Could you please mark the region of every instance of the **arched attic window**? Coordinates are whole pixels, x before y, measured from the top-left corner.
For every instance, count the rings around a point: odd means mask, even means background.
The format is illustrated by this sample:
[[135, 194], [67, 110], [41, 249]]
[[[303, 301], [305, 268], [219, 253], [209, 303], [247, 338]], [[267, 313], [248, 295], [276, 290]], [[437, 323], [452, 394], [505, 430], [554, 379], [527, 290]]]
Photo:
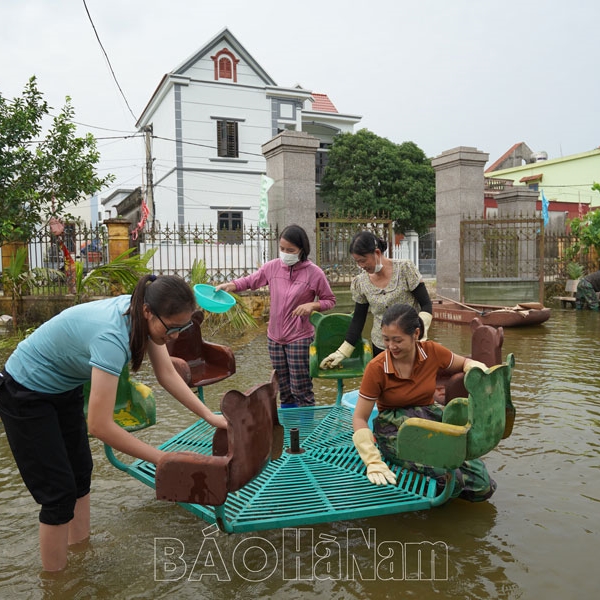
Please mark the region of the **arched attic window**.
[[224, 48], [211, 58], [214, 64], [214, 80], [227, 79], [237, 82], [237, 65], [239, 61], [231, 51], [226, 48]]

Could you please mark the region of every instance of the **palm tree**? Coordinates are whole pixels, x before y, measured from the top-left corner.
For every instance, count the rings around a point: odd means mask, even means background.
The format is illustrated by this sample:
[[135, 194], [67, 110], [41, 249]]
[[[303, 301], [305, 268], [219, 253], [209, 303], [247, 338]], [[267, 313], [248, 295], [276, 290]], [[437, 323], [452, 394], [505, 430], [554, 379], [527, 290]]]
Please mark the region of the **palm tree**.
[[83, 262], [75, 261], [75, 296], [74, 305], [85, 301], [91, 296], [99, 294], [105, 295], [107, 287], [111, 287], [115, 294], [124, 293], [132, 293], [141, 276], [151, 272], [147, 264], [158, 249], [150, 249], [142, 255], [132, 254], [136, 248], [130, 248], [107, 263], [100, 265], [84, 275]]

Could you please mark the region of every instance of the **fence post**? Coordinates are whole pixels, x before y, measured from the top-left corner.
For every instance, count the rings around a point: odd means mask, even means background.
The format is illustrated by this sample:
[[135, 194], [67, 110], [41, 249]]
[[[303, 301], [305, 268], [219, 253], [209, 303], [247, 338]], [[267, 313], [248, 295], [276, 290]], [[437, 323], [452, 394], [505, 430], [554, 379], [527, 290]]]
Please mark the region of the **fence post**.
[[[10, 265], [12, 261], [16, 255], [18, 249], [22, 247], [28, 248], [26, 242], [4, 242], [1, 247], [2, 261], [2, 271], [5, 271]], [[29, 258], [27, 255], [26, 262], [26, 268], [29, 262]]]
[[[131, 222], [126, 219], [120, 218], [112, 218], [104, 221], [108, 232], [108, 261], [110, 262], [130, 248], [129, 237], [129, 230]], [[111, 280], [110, 289], [111, 295], [116, 296], [124, 293], [123, 285]]]
[[268, 193], [268, 221], [271, 227], [279, 226], [280, 230], [288, 224], [295, 223], [306, 229], [311, 248], [316, 248], [316, 198], [315, 175], [315, 157], [320, 141], [307, 133], [286, 130], [262, 145], [262, 152], [265, 157], [267, 175], [275, 181]]
[[436, 241], [437, 245], [436, 266], [437, 290], [440, 294], [455, 300], [463, 301], [464, 273], [461, 269], [460, 256], [460, 239], [461, 221], [468, 215], [474, 216], [483, 213], [484, 201], [484, 166], [490, 155], [471, 147], [461, 146], [444, 152], [431, 161], [436, 177]]
[[129, 235], [129, 229], [132, 223], [128, 220], [123, 218], [112, 218], [104, 221], [108, 231], [108, 258], [109, 262], [130, 248]]

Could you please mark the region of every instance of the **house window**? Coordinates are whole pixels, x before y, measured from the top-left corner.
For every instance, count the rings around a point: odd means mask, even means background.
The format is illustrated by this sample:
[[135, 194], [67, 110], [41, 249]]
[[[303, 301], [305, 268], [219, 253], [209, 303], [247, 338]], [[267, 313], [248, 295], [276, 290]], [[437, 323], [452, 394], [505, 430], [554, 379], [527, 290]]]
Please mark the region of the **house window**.
[[219, 157], [238, 158], [239, 154], [238, 145], [238, 125], [237, 121], [233, 121], [217, 120], [217, 148]]
[[279, 105], [279, 117], [283, 119], [295, 119], [295, 105], [291, 103], [287, 103], [281, 102]]
[[220, 57], [218, 64], [218, 75], [219, 79], [232, 79], [233, 75], [232, 63], [230, 58], [226, 57]]
[[525, 176], [520, 179], [520, 183], [526, 183], [529, 189], [535, 191], [539, 191], [539, 185], [541, 182], [543, 177], [543, 173], [535, 174], [536, 175]]
[[220, 243], [233, 244], [242, 244], [243, 240], [243, 216], [241, 211], [218, 211], [218, 240]]
[[234, 84], [237, 83], [237, 67], [239, 60], [231, 51], [226, 48], [222, 48], [216, 55], [211, 56], [214, 66], [214, 77], [215, 81], [222, 79], [232, 80]]
[[327, 146], [331, 146], [328, 144], [321, 144], [319, 149], [316, 153], [316, 184], [319, 185], [321, 184], [325, 169], [328, 163], [328, 157]]

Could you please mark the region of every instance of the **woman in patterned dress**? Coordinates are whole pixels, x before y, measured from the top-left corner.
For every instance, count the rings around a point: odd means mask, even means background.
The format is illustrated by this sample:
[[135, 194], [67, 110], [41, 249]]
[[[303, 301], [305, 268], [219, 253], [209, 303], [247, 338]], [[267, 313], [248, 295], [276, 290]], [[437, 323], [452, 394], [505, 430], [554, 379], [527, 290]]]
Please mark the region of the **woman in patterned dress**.
[[381, 318], [386, 309], [395, 304], [408, 304], [417, 311], [425, 326], [423, 341], [427, 339], [427, 331], [432, 321], [432, 303], [422, 277], [415, 264], [409, 260], [392, 260], [384, 256], [388, 242], [379, 238], [371, 231], [365, 230], [356, 234], [351, 241], [349, 251], [358, 266], [363, 270], [351, 283], [352, 298], [355, 304], [351, 322], [346, 333], [345, 340], [337, 350], [325, 358], [320, 365], [321, 369], [330, 369], [336, 367], [346, 358], [351, 356], [355, 346], [361, 337], [369, 309], [374, 317], [371, 335], [374, 356], [383, 351], [384, 347], [381, 331]]

